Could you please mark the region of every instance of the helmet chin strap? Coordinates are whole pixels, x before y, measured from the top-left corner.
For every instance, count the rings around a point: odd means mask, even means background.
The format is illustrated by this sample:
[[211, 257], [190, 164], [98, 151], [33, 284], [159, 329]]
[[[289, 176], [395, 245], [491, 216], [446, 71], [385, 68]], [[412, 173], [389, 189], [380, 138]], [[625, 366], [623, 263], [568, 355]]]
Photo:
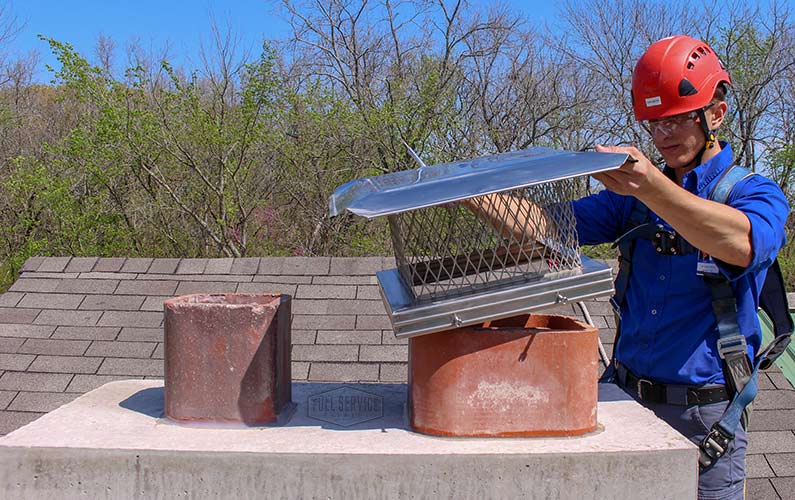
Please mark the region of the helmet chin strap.
[[694, 167], [701, 165], [702, 161], [701, 160], [705, 151], [714, 147], [717, 143], [715, 131], [710, 129], [707, 123], [707, 119], [703, 108], [699, 108], [697, 112], [700, 124], [705, 136], [705, 146], [693, 159]]

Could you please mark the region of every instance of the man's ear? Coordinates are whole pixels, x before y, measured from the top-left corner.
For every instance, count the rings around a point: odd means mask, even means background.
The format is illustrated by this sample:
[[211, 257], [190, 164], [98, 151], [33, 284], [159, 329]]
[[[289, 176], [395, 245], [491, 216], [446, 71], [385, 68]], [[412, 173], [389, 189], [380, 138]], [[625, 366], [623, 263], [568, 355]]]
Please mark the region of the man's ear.
[[728, 107], [725, 101], [720, 101], [708, 109], [706, 115], [708, 122], [710, 130], [715, 130], [719, 128], [722, 124], [726, 116], [727, 111]]

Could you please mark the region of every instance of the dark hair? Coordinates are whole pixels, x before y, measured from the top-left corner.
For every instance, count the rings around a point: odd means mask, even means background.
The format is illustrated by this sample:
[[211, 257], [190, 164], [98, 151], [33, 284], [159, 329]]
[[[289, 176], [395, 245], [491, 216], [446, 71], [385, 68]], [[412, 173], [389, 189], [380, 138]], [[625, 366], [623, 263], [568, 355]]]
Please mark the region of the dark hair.
[[727, 86], [725, 82], [721, 82], [717, 86], [713, 95], [713, 100], [721, 101], [725, 101], [728, 90]]

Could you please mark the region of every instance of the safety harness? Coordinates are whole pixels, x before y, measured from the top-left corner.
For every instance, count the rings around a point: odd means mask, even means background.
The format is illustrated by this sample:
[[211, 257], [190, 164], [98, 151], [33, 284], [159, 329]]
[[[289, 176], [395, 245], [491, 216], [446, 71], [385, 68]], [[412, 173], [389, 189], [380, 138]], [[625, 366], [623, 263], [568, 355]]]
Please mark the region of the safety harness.
[[[759, 299], [760, 308], [764, 310], [773, 323], [775, 339], [752, 362], [748, 359], [746, 340], [738, 325], [736, 299], [729, 280], [720, 274], [704, 274], [704, 279], [711, 292], [713, 311], [716, 319], [719, 335], [717, 343], [718, 353], [722, 360], [726, 387], [724, 392], [731, 400], [720, 420], [716, 422], [700, 445], [700, 466], [707, 468], [725, 453], [734, 437], [739, 425], [747, 426], [751, 403], [756, 396], [758, 369], [767, 369], [788, 346], [793, 328], [793, 322], [789, 312], [782, 274], [777, 259], [769, 268]], [[648, 389], [663, 388], [663, 392], [671, 393], [672, 386], [657, 384], [638, 378], [616, 363], [615, 353], [621, 331], [620, 322], [620, 308], [624, 302], [632, 266], [632, 258], [637, 238], [651, 240], [656, 251], [663, 255], [684, 255], [698, 251], [676, 232], [667, 230], [663, 225], [650, 222], [649, 210], [641, 201], [635, 200], [629, 220], [628, 230], [613, 244], [619, 248], [619, 268], [615, 281], [615, 294], [610, 301], [614, 311], [617, 326], [612, 361], [602, 380], [618, 380], [626, 386], [636, 383], [639, 397], [643, 397], [644, 381]], [[725, 204], [735, 184], [754, 174], [740, 166], [732, 165], [726, 170], [709, 195], [710, 200]], [[684, 393], [684, 404], [702, 404], [707, 393], [716, 389], [688, 388]]]

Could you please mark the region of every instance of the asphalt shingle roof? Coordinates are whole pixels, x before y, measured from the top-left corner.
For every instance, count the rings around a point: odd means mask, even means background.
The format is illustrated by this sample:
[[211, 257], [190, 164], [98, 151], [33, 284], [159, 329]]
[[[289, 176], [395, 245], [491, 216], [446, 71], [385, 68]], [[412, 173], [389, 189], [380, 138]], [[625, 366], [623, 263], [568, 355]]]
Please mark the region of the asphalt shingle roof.
[[[163, 378], [163, 299], [189, 293], [282, 293], [292, 295], [292, 370], [294, 381], [406, 382], [407, 341], [395, 339], [381, 302], [374, 272], [394, 266], [392, 258], [284, 257], [205, 259], [34, 257], [26, 262], [19, 278], [0, 298], [0, 434], [8, 433], [88, 391], [114, 379]], [[795, 490], [795, 389], [775, 366], [759, 378], [760, 391], [751, 420], [747, 466], [749, 499], [788, 499]], [[615, 326], [610, 306], [604, 299], [586, 303], [609, 353]], [[553, 312], [580, 317], [578, 308], [564, 305]]]

